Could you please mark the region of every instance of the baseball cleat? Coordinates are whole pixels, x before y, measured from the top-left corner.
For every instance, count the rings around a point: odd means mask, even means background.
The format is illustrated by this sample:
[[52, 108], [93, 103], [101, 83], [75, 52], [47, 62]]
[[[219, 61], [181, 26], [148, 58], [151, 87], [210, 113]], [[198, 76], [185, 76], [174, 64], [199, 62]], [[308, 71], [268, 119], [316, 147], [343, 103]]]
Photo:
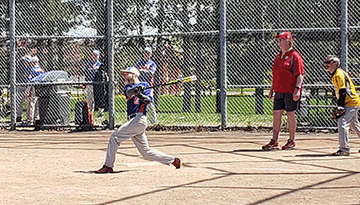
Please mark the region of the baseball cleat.
[[341, 150], [336, 151], [338, 152], [332, 153], [332, 156], [349, 156], [350, 154], [350, 152], [348, 152]]
[[114, 173], [113, 169], [112, 168], [105, 165], [102, 167], [102, 168], [94, 172], [94, 173], [98, 174], [113, 173]]
[[182, 165], [181, 159], [179, 158], [175, 158], [173, 162], [171, 163], [177, 168], [175, 169], [180, 169]]
[[295, 147], [295, 142], [293, 140], [289, 139], [288, 139], [286, 144], [282, 147], [282, 150], [293, 150]]
[[272, 139], [271, 140], [268, 144], [267, 144], [263, 146], [262, 145], [262, 149], [266, 151], [275, 150], [280, 150], [280, 148], [278, 142]]

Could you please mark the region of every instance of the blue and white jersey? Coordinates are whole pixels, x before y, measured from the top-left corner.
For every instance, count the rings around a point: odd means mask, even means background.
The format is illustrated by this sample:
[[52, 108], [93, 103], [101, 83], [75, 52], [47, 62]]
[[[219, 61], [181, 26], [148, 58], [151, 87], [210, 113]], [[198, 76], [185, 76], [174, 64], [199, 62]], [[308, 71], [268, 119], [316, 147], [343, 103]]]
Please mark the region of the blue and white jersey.
[[149, 83], [151, 85], [153, 85], [153, 77], [156, 71], [157, 67], [155, 63], [150, 58], [148, 61], [144, 60], [141, 60], [136, 63], [135, 66], [139, 71], [140, 72], [140, 76], [139, 77], [140, 81], [145, 81]]
[[[135, 95], [133, 95], [127, 98], [127, 116], [130, 116], [136, 113], [143, 113], [143, 115], [146, 115], [146, 111], [147, 105], [139, 100]], [[140, 82], [136, 84], [127, 84], [124, 89], [124, 92], [125, 94], [127, 90], [134, 87], [141, 85], [145, 87], [149, 87], [149, 84], [146, 82]], [[143, 93], [144, 95], [149, 96], [152, 102], [153, 99], [151, 92], [151, 89], [145, 89]]]
[[44, 73], [45, 73], [43, 69], [39, 66], [37, 65], [38, 66], [31, 67], [30, 71], [29, 80], [31, 80], [36, 77]]
[[83, 71], [85, 76], [85, 81], [93, 81], [94, 79], [95, 74], [98, 70], [102, 63], [101, 61], [95, 61], [97, 62], [91, 61], [87, 63]]

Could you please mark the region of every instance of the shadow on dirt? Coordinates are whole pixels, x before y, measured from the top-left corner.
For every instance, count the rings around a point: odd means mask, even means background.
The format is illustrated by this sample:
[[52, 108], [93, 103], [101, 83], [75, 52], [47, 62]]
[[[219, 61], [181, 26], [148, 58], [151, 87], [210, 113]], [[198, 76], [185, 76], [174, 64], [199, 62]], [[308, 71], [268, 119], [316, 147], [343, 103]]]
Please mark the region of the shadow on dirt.
[[[91, 174], [95, 174], [95, 171], [97, 170], [91, 170], [89, 171], [74, 171], [74, 173]], [[108, 174], [116, 174], [126, 172], [133, 171], [131, 170], [118, 170], [120, 171], [115, 171], [112, 173], [105, 173]]]
[[332, 156], [331, 152], [330, 154], [307, 154], [295, 155], [295, 157], [325, 157]]
[[231, 151], [234, 152], [266, 152], [277, 151], [277, 150], [263, 151], [265, 150], [259, 149], [238, 149], [236, 150]]

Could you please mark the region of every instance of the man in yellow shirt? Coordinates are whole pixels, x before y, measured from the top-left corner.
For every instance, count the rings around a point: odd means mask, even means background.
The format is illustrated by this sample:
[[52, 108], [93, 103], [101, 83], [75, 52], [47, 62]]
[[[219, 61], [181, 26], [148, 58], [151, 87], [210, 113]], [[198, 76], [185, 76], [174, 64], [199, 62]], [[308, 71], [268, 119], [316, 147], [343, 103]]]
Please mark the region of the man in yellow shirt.
[[340, 61], [338, 57], [334, 55], [331, 55], [326, 58], [325, 64], [326, 70], [331, 73], [331, 78], [332, 82], [335, 87], [338, 102], [337, 106], [341, 108], [345, 108], [345, 114], [341, 116], [338, 120], [338, 126], [339, 142], [340, 146], [338, 151], [332, 154], [334, 156], [350, 156], [349, 135], [349, 127], [360, 137], [360, 124], [358, 120], [358, 111], [360, 107], [360, 100], [356, 92], [354, 84], [346, 72], [340, 68]]

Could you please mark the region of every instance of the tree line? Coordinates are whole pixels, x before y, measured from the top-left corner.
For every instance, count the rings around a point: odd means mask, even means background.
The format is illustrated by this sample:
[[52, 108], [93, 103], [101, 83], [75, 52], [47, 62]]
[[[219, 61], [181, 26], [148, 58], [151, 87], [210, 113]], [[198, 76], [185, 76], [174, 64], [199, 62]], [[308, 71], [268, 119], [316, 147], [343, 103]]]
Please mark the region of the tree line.
[[[295, 40], [295, 47], [304, 57], [307, 75], [305, 82], [309, 83], [328, 82], [328, 76], [324, 70], [322, 63], [325, 56], [329, 54], [340, 54], [340, 31], [334, 28], [340, 28], [340, 0], [255, 0], [249, 1], [227, 0], [227, 57], [228, 83], [232, 85], [248, 85], [269, 84], [271, 79], [271, 70], [272, 62], [278, 50], [274, 37], [277, 30], [291, 29]], [[178, 77], [170, 74], [180, 72], [183, 76], [196, 74], [201, 78], [197, 85], [199, 89], [209, 85], [219, 77], [219, 0], [114, 0], [115, 71], [116, 75], [115, 79], [120, 79], [117, 71], [133, 64], [142, 56], [142, 49], [146, 46], [151, 46], [155, 49], [154, 58], [159, 67], [158, 77], [159, 81], [163, 81], [165, 77]], [[95, 30], [97, 35], [105, 38], [91, 38], [82, 33], [73, 38], [31, 38], [31, 42], [38, 48], [38, 54], [46, 70], [66, 70], [72, 75], [80, 75], [79, 70], [92, 48], [101, 49], [106, 66], [106, 29], [107, 25], [106, 0], [16, 0], [16, 36], [66, 36], [71, 29], [81, 27]], [[9, 0], [1, 0], [0, 5], [0, 12], [5, 15], [0, 16], [0, 26], [1, 84], [8, 84], [8, 57], [9, 13]], [[359, 77], [359, 28], [349, 29], [349, 49], [348, 70], [354, 78]], [[359, 25], [359, 0], [348, 0], [348, 20], [349, 26]]]

